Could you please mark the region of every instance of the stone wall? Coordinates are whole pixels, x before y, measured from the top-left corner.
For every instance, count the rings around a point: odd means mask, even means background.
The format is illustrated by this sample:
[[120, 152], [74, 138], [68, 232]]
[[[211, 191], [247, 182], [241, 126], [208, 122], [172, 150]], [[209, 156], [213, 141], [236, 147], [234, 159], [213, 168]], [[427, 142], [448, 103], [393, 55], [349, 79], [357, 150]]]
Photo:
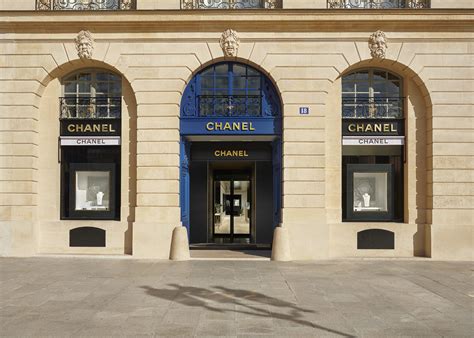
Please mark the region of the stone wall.
[[[372, 60], [366, 43], [372, 31], [290, 31], [284, 32], [240, 31], [241, 43], [237, 60], [254, 65], [274, 79], [283, 101], [284, 122], [283, 159], [283, 223], [290, 232], [293, 259], [310, 259], [365, 255], [400, 256], [428, 255], [436, 259], [472, 259], [472, 211], [474, 186], [473, 175], [473, 97], [472, 42], [467, 32], [406, 32], [381, 25], [389, 40], [388, 56], [382, 61]], [[79, 251], [91, 253], [133, 253], [137, 257], [168, 258], [172, 227], [180, 224], [179, 189], [179, 110], [182, 93], [187, 83], [198, 70], [224, 58], [218, 42], [222, 30], [210, 31], [198, 29], [192, 32], [158, 31], [118, 33], [109, 28], [92, 32], [97, 45], [90, 61], [79, 60], [73, 42], [77, 32], [9, 32], [0, 43], [0, 99], [1, 109], [0, 132], [0, 218], [0, 255], [33, 255], [39, 252], [78, 252], [67, 247], [67, 231], [79, 223], [59, 220], [59, 164], [57, 160], [58, 113], [59, 107], [57, 99], [61, 92], [60, 79], [71, 71], [89, 68], [108, 68], [124, 77], [124, 131], [129, 130], [124, 137], [122, 191], [122, 222], [94, 222], [112, 234], [107, 248]], [[361, 67], [382, 67], [403, 76], [407, 103], [407, 149], [405, 223], [341, 223], [341, 189], [340, 79], [343, 74]], [[355, 245], [357, 231], [375, 227], [395, 231], [397, 240], [395, 251], [357, 252]], [[310, 107], [309, 116], [298, 115], [300, 106]]]

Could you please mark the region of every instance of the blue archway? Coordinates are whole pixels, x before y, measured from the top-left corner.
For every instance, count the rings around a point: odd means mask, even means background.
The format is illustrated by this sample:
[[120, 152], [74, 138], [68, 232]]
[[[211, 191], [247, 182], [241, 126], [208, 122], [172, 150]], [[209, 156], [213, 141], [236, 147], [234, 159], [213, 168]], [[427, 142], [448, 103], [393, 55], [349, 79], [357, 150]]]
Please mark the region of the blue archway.
[[211, 65], [198, 72], [189, 82], [182, 97], [180, 113], [181, 157], [180, 191], [181, 221], [189, 230], [190, 212], [190, 178], [189, 174], [190, 156], [190, 140], [195, 136], [235, 136], [265, 136], [272, 141], [272, 149], [274, 189], [274, 225], [278, 224], [280, 220], [281, 198], [281, 150], [282, 128], [282, 108], [280, 96], [275, 86], [269, 77], [257, 69], [249, 65], [237, 62], [220, 62]]

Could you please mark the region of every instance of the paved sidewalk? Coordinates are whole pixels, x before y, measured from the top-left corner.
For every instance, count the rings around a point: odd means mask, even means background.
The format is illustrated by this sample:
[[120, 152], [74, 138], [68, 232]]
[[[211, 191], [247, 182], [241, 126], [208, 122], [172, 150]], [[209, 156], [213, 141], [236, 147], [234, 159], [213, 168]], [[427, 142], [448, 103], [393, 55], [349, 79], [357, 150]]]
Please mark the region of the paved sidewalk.
[[350, 337], [355, 336], [385, 337], [394, 336], [473, 336], [473, 263], [394, 260], [355, 260], [302, 263], [278, 263], [263, 261], [193, 261], [180, 263], [126, 259], [78, 258], [62, 258], [0, 259], [0, 335], [5, 336], [139, 336], [279, 336], [283, 337], [324, 336]]

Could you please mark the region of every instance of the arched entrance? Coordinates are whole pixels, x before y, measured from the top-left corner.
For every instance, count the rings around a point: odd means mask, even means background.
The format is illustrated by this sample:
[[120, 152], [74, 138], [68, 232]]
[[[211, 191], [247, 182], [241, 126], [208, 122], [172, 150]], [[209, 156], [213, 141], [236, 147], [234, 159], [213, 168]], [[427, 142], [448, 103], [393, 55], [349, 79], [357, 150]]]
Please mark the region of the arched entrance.
[[280, 220], [281, 198], [281, 138], [282, 134], [281, 103], [277, 90], [270, 79], [260, 71], [248, 65], [235, 62], [220, 62], [207, 67], [195, 75], [185, 89], [181, 104], [180, 132], [181, 136], [180, 192], [181, 218], [183, 225], [188, 228], [191, 244], [208, 243], [249, 245], [262, 244], [271, 245], [273, 230]]

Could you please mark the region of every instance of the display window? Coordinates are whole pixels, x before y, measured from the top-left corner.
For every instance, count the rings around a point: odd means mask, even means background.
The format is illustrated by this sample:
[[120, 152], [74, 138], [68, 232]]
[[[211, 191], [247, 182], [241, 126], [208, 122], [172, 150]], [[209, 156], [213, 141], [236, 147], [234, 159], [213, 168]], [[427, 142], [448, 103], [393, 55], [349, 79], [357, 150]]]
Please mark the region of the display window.
[[388, 194], [387, 173], [385, 172], [372, 173], [362, 172], [354, 172], [352, 177], [353, 183], [353, 212], [388, 212]]
[[393, 220], [393, 194], [392, 194], [394, 182], [392, 173], [393, 169], [392, 165], [377, 164], [373, 165], [356, 165], [352, 164], [347, 166], [347, 204], [346, 208], [348, 218], [355, 220]]
[[74, 189], [69, 189], [69, 208], [71, 216], [77, 218], [89, 218], [87, 219], [102, 218], [111, 219], [115, 218], [115, 188], [116, 184], [115, 179], [115, 164], [108, 164], [70, 163], [70, 176], [69, 187], [74, 187]]
[[107, 219], [116, 220], [120, 219], [120, 169], [119, 165], [120, 151], [120, 147], [63, 147], [62, 152], [62, 198], [61, 219]]
[[74, 197], [75, 201], [75, 210], [100, 211], [106, 211], [110, 210], [111, 171], [75, 171], [75, 193]]

